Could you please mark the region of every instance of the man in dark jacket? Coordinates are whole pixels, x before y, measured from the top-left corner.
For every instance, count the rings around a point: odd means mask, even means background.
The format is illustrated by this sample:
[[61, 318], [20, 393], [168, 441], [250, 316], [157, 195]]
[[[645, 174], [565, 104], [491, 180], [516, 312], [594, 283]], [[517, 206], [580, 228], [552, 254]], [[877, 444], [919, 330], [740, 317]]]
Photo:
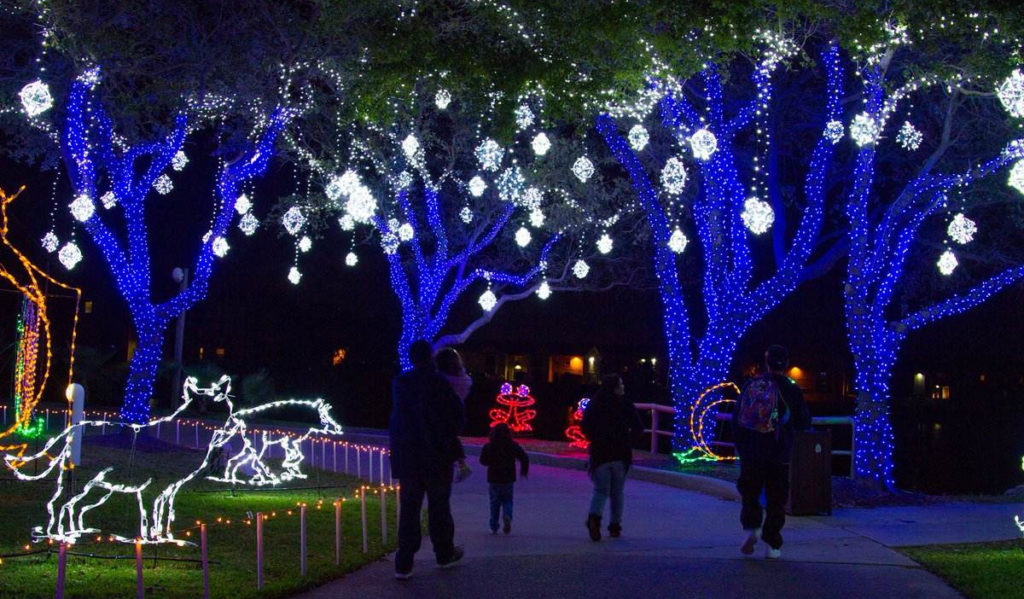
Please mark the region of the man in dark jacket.
[[403, 580], [411, 577], [414, 556], [421, 544], [420, 512], [425, 495], [428, 507], [428, 529], [438, 565], [445, 567], [456, 564], [463, 556], [463, 548], [454, 546], [454, 524], [450, 508], [453, 464], [456, 459], [457, 436], [464, 424], [464, 411], [461, 403], [449, 384], [435, 369], [430, 344], [420, 339], [412, 344], [409, 351], [414, 368], [397, 376], [393, 385], [393, 409], [390, 420], [390, 459], [393, 476], [400, 481], [400, 513], [397, 551], [395, 560], [396, 578]]
[[601, 519], [606, 501], [610, 498], [611, 510], [608, 530], [611, 537], [619, 537], [622, 529], [621, 524], [623, 510], [625, 477], [632, 460], [632, 441], [635, 435], [643, 431], [643, 425], [632, 402], [624, 397], [624, 386], [618, 374], [603, 376], [601, 386], [586, 408], [580, 425], [581, 431], [589, 441], [589, 471], [594, 487], [586, 526], [593, 541], [600, 540]]
[[[736, 486], [742, 496], [741, 523], [747, 535], [741, 547], [742, 554], [753, 554], [758, 536], [768, 545], [767, 558], [779, 558], [783, 540], [780, 532], [785, 522], [785, 506], [789, 492], [789, 469], [795, 431], [809, 429], [811, 422], [802, 392], [796, 383], [783, 374], [788, 365], [788, 354], [785, 348], [772, 344], [765, 353], [766, 373], [748, 381], [741, 392], [733, 419], [736, 449], [740, 459], [740, 476]], [[774, 394], [774, 400], [758, 413], [756, 395], [762, 398], [770, 394]], [[762, 490], [766, 498], [765, 517], [760, 502]]]

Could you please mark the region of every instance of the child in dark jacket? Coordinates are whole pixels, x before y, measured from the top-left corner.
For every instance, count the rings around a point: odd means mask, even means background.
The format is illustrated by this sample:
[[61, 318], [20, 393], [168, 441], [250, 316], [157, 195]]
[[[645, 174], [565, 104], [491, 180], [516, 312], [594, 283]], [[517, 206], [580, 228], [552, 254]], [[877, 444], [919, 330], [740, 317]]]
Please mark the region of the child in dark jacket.
[[497, 534], [499, 512], [504, 511], [503, 532], [508, 535], [511, 531], [511, 523], [513, 515], [513, 491], [516, 478], [515, 466], [517, 459], [521, 465], [520, 475], [525, 479], [528, 477], [529, 459], [522, 447], [512, 439], [511, 432], [507, 424], [499, 423], [491, 429], [489, 442], [481, 449], [480, 463], [487, 467], [487, 480], [489, 484], [490, 510], [490, 528], [493, 534]]

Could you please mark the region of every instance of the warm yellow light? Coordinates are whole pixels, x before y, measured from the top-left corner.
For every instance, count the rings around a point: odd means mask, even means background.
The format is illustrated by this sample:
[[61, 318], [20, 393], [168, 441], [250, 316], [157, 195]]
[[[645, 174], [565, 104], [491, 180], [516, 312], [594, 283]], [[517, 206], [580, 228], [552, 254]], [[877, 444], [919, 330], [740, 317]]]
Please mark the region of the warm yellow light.
[[582, 374], [583, 370], [583, 361], [582, 357], [577, 356], [573, 356], [570, 360], [569, 365], [569, 370], [573, 373]]
[[802, 378], [804, 375], [803, 371], [797, 366], [792, 366], [787, 373], [790, 378], [795, 379]]

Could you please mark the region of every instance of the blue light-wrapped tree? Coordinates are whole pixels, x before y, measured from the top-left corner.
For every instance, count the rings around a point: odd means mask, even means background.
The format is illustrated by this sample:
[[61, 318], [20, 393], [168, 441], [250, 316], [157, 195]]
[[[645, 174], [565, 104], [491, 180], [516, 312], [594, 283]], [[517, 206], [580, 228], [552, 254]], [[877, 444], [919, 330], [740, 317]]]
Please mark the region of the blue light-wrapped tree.
[[[837, 48], [831, 45], [821, 55], [827, 81], [823, 103], [825, 118], [814, 125], [820, 133], [807, 161], [802, 200], [795, 203], [800, 217], [787, 228], [786, 198], [776, 174], [766, 167], [754, 168], [769, 155], [770, 132], [768, 114], [773, 108], [773, 71], [795, 48], [786, 41], [767, 42], [764, 57], [756, 64], [752, 75], [754, 99], [727, 105], [722, 77], [714, 65], [701, 72], [702, 106], [691, 103], [682, 90], [690, 88], [665, 77], [652, 86], [649, 97], [660, 98], [663, 125], [683, 149], [688, 147], [699, 172], [699, 192], [684, 195], [693, 203], [684, 210], [678, 197], [687, 188], [684, 162], [675, 156], [654, 167], [660, 170], [661, 192], [656, 188], [640, 155], [650, 136], [640, 123], [633, 125], [626, 140], [617, 121], [629, 112], [600, 114], [595, 125], [615, 157], [629, 175], [639, 206], [651, 230], [652, 254], [661, 299], [668, 350], [668, 378], [676, 412], [674, 447], [678, 458], [686, 460], [693, 445], [692, 406], [705, 389], [728, 378], [738, 341], [749, 329], [790, 294], [817, 264], [811, 260], [824, 221], [825, 181], [834, 155], [834, 141], [829, 137], [827, 123], [839, 117], [842, 74]], [[686, 247], [685, 228], [696, 230], [702, 273], [699, 299], [685, 297], [678, 256]], [[770, 226], [773, 230], [771, 243], [758, 239]], [[693, 225], [678, 223], [683, 213], [692, 215]], [[698, 299], [705, 312], [702, 317], [694, 317]], [[743, 148], [753, 133], [755, 149]], [[695, 322], [703, 322], [703, 330], [696, 329]]]
[[[993, 105], [982, 107], [969, 98], [992, 96], [992, 83], [959, 69], [953, 75], [917, 74], [899, 59], [913, 58], [904, 29], [889, 27], [889, 43], [864, 57], [859, 69], [863, 82], [863, 110], [853, 118], [848, 131], [856, 148], [850, 190], [845, 201], [845, 216], [848, 223], [849, 251], [844, 292], [845, 320], [855, 365], [854, 389], [857, 393], [854, 468], [857, 477], [880, 488], [894, 487], [893, 462], [894, 438], [890, 414], [890, 379], [901, 347], [909, 334], [941, 319], [971, 309], [1024, 277], [1024, 268], [1012, 252], [1002, 252], [997, 265], [978, 260], [978, 251], [944, 288], [925, 293], [914, 292], [913, 275], [937, 262], [940, 273], [949, 276], [957, 269], [956, 245], [970, 243], [979, 227], [963, 213], [973, 206], [980, 212], [1008, 193], [983, 182], [1013, 165], [1009, 183], [1024, 194], [1024, 140], [1006, 141], [1012, 135]], [[1000, 99], [1013, 117], [1024, 117], [1024, 80], [1017, 72], [999, 87]], [[895, 112], [903, 111], [934, 126], [921, 128], [935, 133], [927, 138], [909, 119], [899, 127], [893, 126]], [[912, 161], [922, 143], [932, 151], [923, 161]], [[898, 183], [891, 180], [893, 171], [910, 173]], [[946, 240], [935, 239], [934, 229], [949, 235]], [[971, 120], [981, 110], [982, 120]]]
[[[169, 179], [166, 173], [175, 164], [180, 164], [182, 146], [189, 131], [189, 120], [184, 112], [177, 114], [172, 129], [167, 135], [152, 142], [125, 146], [114, 131], [114, 125], [94, 92], [97, 75], [93, 72], [74, 82], [70, 89], [61, 141], [64, 160], [74, 188], [75, 198], [70, 207], [73, 215], [83, 226], [107, 263], [119, 292], [130, 310], [138, 341], [131, 363], [120, 416], [123, 421], [137, 423], [148, 421], [153, 385], [161, 355], [165, 330], [170, 322], [206, 295], [216, 253], [221, 256], [227, 247], [225, 237], [236, 211], [236, 202], [243, 184], [262, 175], [268, 166], [276, 137], [287, 121], [288, 111], [279, 109], [262, 124], [262, 134], [236, 160], [223, 166], [218, 175], [216, 185], [217, 202], [208, 232], [199, 244], [189, 285], [174, 296], [162, 302], [153, 301], [146, 208], [156, 192], [167, 192]], [[99, 199], [105, 208], [119, 206], [124, 220], [124, 239], [95, 205]]]

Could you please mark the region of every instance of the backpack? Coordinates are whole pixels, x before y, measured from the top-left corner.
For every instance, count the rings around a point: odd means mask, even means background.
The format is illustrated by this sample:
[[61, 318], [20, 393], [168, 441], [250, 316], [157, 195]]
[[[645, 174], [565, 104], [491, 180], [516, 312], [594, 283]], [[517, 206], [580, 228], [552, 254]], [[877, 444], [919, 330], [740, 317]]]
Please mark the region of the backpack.
[[[780, 390], [772, 375], [769, 373], [753, 379], [746, 385], [737, 401], [736, 419], [739, 426], [762, 433], [768, 433], [776, 431], [777, 425], [788, 420], [788, 407], [782, 399]], [[780, 420], [779, 405], [781, 401], [786, 412]]]

